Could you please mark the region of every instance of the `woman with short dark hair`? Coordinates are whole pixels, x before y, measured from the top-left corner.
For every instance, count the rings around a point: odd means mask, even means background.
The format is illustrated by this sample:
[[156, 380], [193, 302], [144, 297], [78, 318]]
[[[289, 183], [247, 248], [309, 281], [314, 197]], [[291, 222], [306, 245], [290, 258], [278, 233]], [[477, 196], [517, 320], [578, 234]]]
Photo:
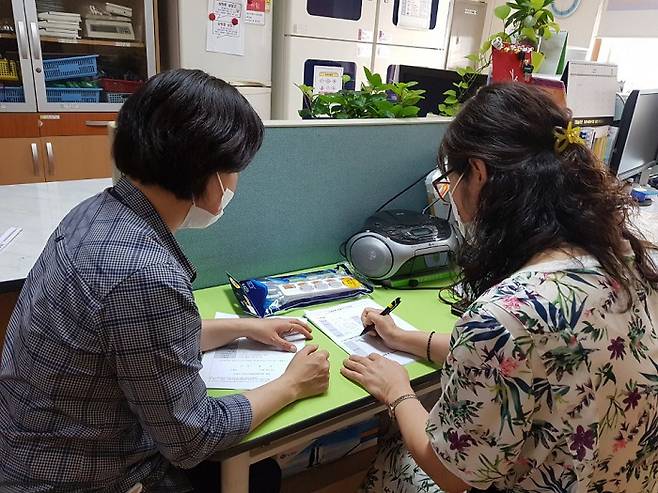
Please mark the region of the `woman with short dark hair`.
[[568, 114], [539, 90], [517, 83], [484, 87], [465, 106], [450, 125], [440, 147], [439, 166], [448, 178], [453, 208], [465, 237], [458, 260], [465, 294], [474, 301], [448, 337], [442, 334], [408, 333], [397, 328], [391, 318], [367, 310], [363, 316], [390, 347], [443, 363], [440, 398], [429, 414], [414, 397], [404, 366], [375, 355], [365, 358], [351, 356], [341, 371], [391, 407], [403, 436], [384, 443], [365, 485], [365, 491], [424, 492], [478, 490], [526, 492], [627, 492], [654, 491], [658, 476], [658, 275], [655, 262], [656, 246], [646, 242], [630, 223], [631, 199], [622, 186], [584, 145]]
[[[248, 165], [260, 147], [264, 130], [259, 117], [235, 88], [198, 70], [176, 70], [156, 75], [126, 101], [119, 114], [113, 150], [117, 166], [125, 175], [116, 185], [76, 206], [59, 224], [25, 282], [8, 327], [0, 370], [0, 489], [3, 493], [56, 491], [153, 492], [187, 492], [200, 482], [197, 470], [191, 476], [183, 472], [240, 439], [274, 413], [297, 399], [324, 392], [328, 385], [328, 354], [310, 345], [297, 353], [283, 376], [255, 390], [221, 398], [210, 398], [200, 377], [201, 353], [244, 336], [294, 352], [295, 348], [281, 336], [295, 331], [311, 338], [309, 326], [295, 319], [201, 320], [191, 289], [196, 273], [172, 234], [182, 228], [204, 228], [220, 218], [237, 189], [238, 173]], [[279, 483], [270, 480], [263, 491], [276, 491]]]

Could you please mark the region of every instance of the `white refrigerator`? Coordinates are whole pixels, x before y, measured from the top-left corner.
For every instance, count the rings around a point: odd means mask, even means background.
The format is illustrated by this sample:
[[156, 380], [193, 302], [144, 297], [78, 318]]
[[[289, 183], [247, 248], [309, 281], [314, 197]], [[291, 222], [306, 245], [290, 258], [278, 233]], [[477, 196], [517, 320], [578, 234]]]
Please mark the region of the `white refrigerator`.
[[298, 112], [302, 107], [303, 99], [297, 85], [302, 84], [317, 87], [322, 74], [332, 72], [350, 76], [352, 80], [346, 88], [359, 88], [364, 80], [364, 66], [386, 77], [392, 65], [402, 64], [436, 68], [444, 68], [451, 0], [287, 0], [277, 3], [275, 18], [273, 81], [273, 118], [278, 119], [299, 119]]
[[[258, 23], [241, 22], [244, 45], [242, 54], [230, 54], [214, 51], [208, 51], [209, 21], [209, 2], [205, 0], [160, 0], [159, 5], [160, 18], [161, 46], [163, 69], [178, 68], [200, 69], [227, 82], [236, 87], [249, 102], [263, 120], [271, 120], [272, 80], [272, 13], [268, 5], [265, 12], [260, 14]], [[244, 21], [246, 16], [242, 15], [240, 21]], [[241, 6], [246, 6], [247, 2], [243, 1]]]
[[444, 68], [448, 43], [450, 19], [453, 0], [380, 0], [380, 5], [377, 22], [374, 58], [373, 62], [374, 70], [386, 77], [390, 81], [396, 65], [405, 65], [439, 69]]
[[303, 97], [297, 86], [301, 84], [318, 87], [322, 72], [331, 72], [350, 76], [352, 80], [344, 87], [358, 89], [365, 79], [363, 67], [372, 68], [373, 40], [376, 20], [377, 0], [286, 0], [278, 2], [274, 13], [275, 23], [273, 81], [273, 118], [286, 120], [299, 119], [298, 111], [303, 107]]

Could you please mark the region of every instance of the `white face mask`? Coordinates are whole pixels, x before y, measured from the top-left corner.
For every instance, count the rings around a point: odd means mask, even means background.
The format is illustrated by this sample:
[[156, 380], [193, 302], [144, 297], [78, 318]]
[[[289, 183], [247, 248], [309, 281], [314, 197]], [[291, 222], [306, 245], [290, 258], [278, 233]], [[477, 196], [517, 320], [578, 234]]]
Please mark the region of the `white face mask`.
[[224, 211], [234, 196], [234, 192], [228, 188], [225, 189], [218, 172], [217, 175], [221, 189], [222, 188], [223, 194], [221, 199], [219, 212], [215, 215], [200, 207], [196, 206], [193, 198], [193, 202], [183, 222], [180, 227], [180, 229], [201, 229], [209, 227], [217, 221], [224, 213]]
[[473, 226], [472, 222], [466, 223], [462, 220], [455, 202], [454, 203], [453, 194], [462, 180], [464, 175], [462, 174], [457, 181], [453, 189], [449, 194], [449, 199], [451, 204], [452, 210], [456, 220], [458, 228], [462, 236], [467, 240], [473, 236]]

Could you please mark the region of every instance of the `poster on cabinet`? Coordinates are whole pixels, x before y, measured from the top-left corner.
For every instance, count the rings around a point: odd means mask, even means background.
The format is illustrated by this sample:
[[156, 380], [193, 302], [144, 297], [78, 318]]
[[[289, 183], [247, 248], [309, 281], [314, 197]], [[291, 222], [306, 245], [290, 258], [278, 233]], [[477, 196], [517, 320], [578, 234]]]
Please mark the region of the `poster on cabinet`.
[[245, 53], [245, 31], [244, 27], [246, 14], [247, 0], [208, 0], [208, 13], [207, 36], [206, 50], [210, 52], [216, 52], [241, 56]]

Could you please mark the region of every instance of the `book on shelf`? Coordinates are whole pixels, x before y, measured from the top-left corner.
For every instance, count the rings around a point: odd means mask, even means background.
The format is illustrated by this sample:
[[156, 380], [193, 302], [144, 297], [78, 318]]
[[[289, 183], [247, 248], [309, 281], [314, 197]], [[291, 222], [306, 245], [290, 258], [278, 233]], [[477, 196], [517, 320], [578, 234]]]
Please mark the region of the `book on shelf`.
[[71, 39], [81, 39], [77, 32], [71, 31], [48, 30], [44, 29], [39, 29], [39, 34], [43, 36], [47, 36], [51, 37]]
[[49, 30], [50, 29], [69, 31], [76, 32], [82, 30], [80, 23], [74, 23], [54, 21], [39, 21], [38, 25], [41, 28]]

